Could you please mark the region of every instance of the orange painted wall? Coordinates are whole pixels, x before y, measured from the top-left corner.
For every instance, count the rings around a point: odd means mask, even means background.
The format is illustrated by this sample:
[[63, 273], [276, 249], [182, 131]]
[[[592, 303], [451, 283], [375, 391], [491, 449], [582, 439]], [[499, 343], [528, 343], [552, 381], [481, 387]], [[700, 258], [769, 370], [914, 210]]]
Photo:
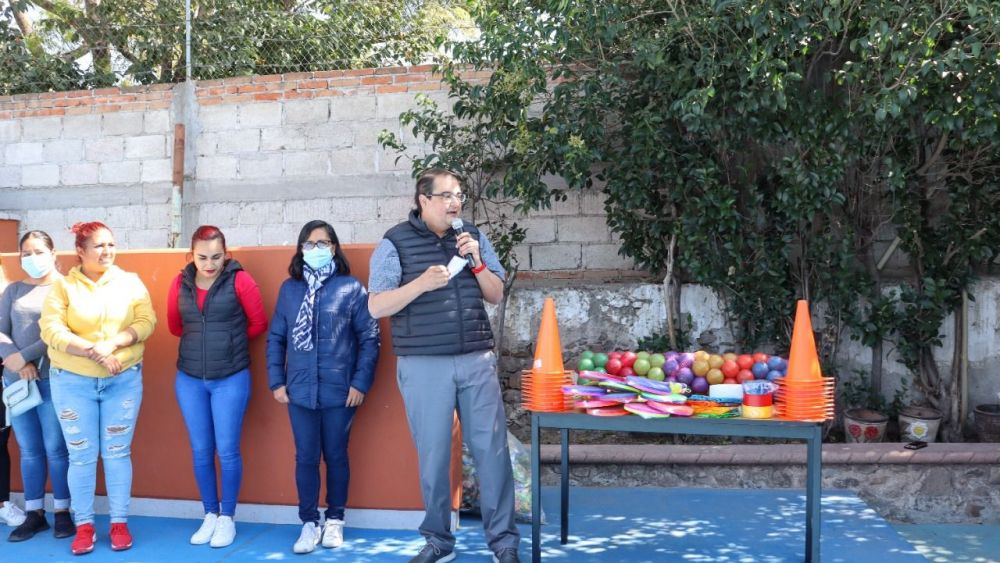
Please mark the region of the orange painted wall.
[[[169, 285], [186, 262], [184, 250], [119, 251], [116, 265], [140, 275], [151, 294], [159, 322], [154, 334], [147, 342], [144, 365], [144, 395], [133, 447], [134, 480], [133, 497], [199, 500], [192, 469], [188, 438], [174, 394], [175, 363], [178, 341], [166, 327], [166, 297]], [[381, 353], [374, 384], [354, 421], [350, 446], [351, 479], [348, 505], [355, 508], [392, 509], [422, 509], [415, 453], [395, 379], [396, 360], [392, 352], [388, 322], [383, 319]], [[287, 505], [297, 505], [294, 477], [294, 447], [286, 408], [275, 402], [267, 386], [265, 352], [266, 334], [251, 342], [252, 395], [243, 430], [244, 479], [240, 496], [240, 502]], [[280, 285], [287, 277], [287, 266], [294, 249], [289, 247], [232, 248], [232, 253], [261, 286], [265, 309], [272, 312]], [[367, 285], [369, 260], [374, 245], [352, 245], [343, 247], [354, 275]], [[458, 509], [461, 493], [460, 436], [456, 425], [452, 467], [453, 507]], [[4, 255], [2, 264], [9, 281], [23, 278], [14, 255]], [[13, 490], [21, 490], [16, 448], [12, 444], [13, 466]], [[61, 255], [60, 262], [64, 272], [77, 263], [75, 255]], [[103, 482], [98, 491], [103, 495]]]
[[18, 251], [18, 221], [7, 219], [0, 219], [0, 253], [10, 253]]

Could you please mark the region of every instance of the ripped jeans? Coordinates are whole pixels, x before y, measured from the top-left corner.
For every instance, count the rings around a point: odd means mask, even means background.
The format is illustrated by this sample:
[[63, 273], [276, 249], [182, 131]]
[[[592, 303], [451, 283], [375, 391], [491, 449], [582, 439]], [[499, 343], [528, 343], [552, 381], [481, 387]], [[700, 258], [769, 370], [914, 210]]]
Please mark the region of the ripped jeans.
[[68, 483], [75, 523], [79, 525], [94, 522], [94, 504], [98, 454], [103, 460], [111, 523], [126, 522], [130, 500], [132, 479], [131, 446], [142, 397], [142, 377], [140, 364], [127, 369], [116, 376], [103, 378], [79, 375], [65, 370], [53, 368], [50, 373], [53, 404], [62, 429], [69, 455]]

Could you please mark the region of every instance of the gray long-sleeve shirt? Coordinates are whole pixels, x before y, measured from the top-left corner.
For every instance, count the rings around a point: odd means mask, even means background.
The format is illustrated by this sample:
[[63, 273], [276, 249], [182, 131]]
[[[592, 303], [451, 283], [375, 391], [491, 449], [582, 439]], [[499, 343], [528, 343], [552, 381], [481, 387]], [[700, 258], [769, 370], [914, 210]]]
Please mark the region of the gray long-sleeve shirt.
[[[0, 358], [5, 358], [20, 351], [25, 361], [34, 363], [39, 368], [39, 377], [48, 378], [49, 364], [47, 357], [47, 347], [40, 336], [39, 320], [43, 303], [51, 288], [51, 284], [43, 285], [33, 285], [23, 282], [13, 282], [0, 294]], [[5, 368], [2, 375], [8, 384], [20, 379], [18, 373]]]

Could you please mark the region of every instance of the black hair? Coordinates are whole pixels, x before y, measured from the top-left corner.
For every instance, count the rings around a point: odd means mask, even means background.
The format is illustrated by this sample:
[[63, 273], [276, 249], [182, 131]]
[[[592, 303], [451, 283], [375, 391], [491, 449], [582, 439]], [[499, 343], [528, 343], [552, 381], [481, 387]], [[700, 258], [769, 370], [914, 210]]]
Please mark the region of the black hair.
[[296, 251], [292, 258], [288, 268], [288, 272], [290, 277], [297, 280], [304, 280], [303, 271], [304, 263], [302, 246], [308, 239], [313, 230], [320, 228], [324, 229], [328, 235], [335, 248], [333, 259], [337, 268], [337, 273], [346, 275], [350, 274], [350, 269], [349, 264], [344, 254], [338, 237], [333, 227], [328, 223], [322, 220], [312, 220], [304, 225], [299, 233]]
[[54, 252], [54, 244], [50, 236], [46, 232], [39, 230], [32, 230], [27, 232], [20, 238], [18, 246], [19, 249], [29, 238], [35, 238], [43, 241], [49, 250]]
[[419, 214], [423, 210], [420, 201], [420, 195], [429, 196], [433, 193], [434, 183], [438, 177], [453, 176], [460, 184], [464, 183], [462, 177], [456, 172], [440, 167], [435, 167], [426, 170], [420, 174], [417, 180], [414, 198], [415, 207]]

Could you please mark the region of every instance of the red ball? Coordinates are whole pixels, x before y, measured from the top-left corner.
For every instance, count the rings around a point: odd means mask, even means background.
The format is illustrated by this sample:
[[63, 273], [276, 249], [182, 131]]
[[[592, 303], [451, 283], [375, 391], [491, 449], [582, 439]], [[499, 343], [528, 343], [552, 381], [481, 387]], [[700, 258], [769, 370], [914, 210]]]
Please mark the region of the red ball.
[[622, 363], [623, 367], [631, 368], [634, 364], [638, 356], [632, 351], [628, 351], [623, 353], [620, 359]]
[[743, 354], [738, 356], [736, 361], [740, 369], [749, 370], [752, 366], [754, 362], [752, 355], [747, 354]]

